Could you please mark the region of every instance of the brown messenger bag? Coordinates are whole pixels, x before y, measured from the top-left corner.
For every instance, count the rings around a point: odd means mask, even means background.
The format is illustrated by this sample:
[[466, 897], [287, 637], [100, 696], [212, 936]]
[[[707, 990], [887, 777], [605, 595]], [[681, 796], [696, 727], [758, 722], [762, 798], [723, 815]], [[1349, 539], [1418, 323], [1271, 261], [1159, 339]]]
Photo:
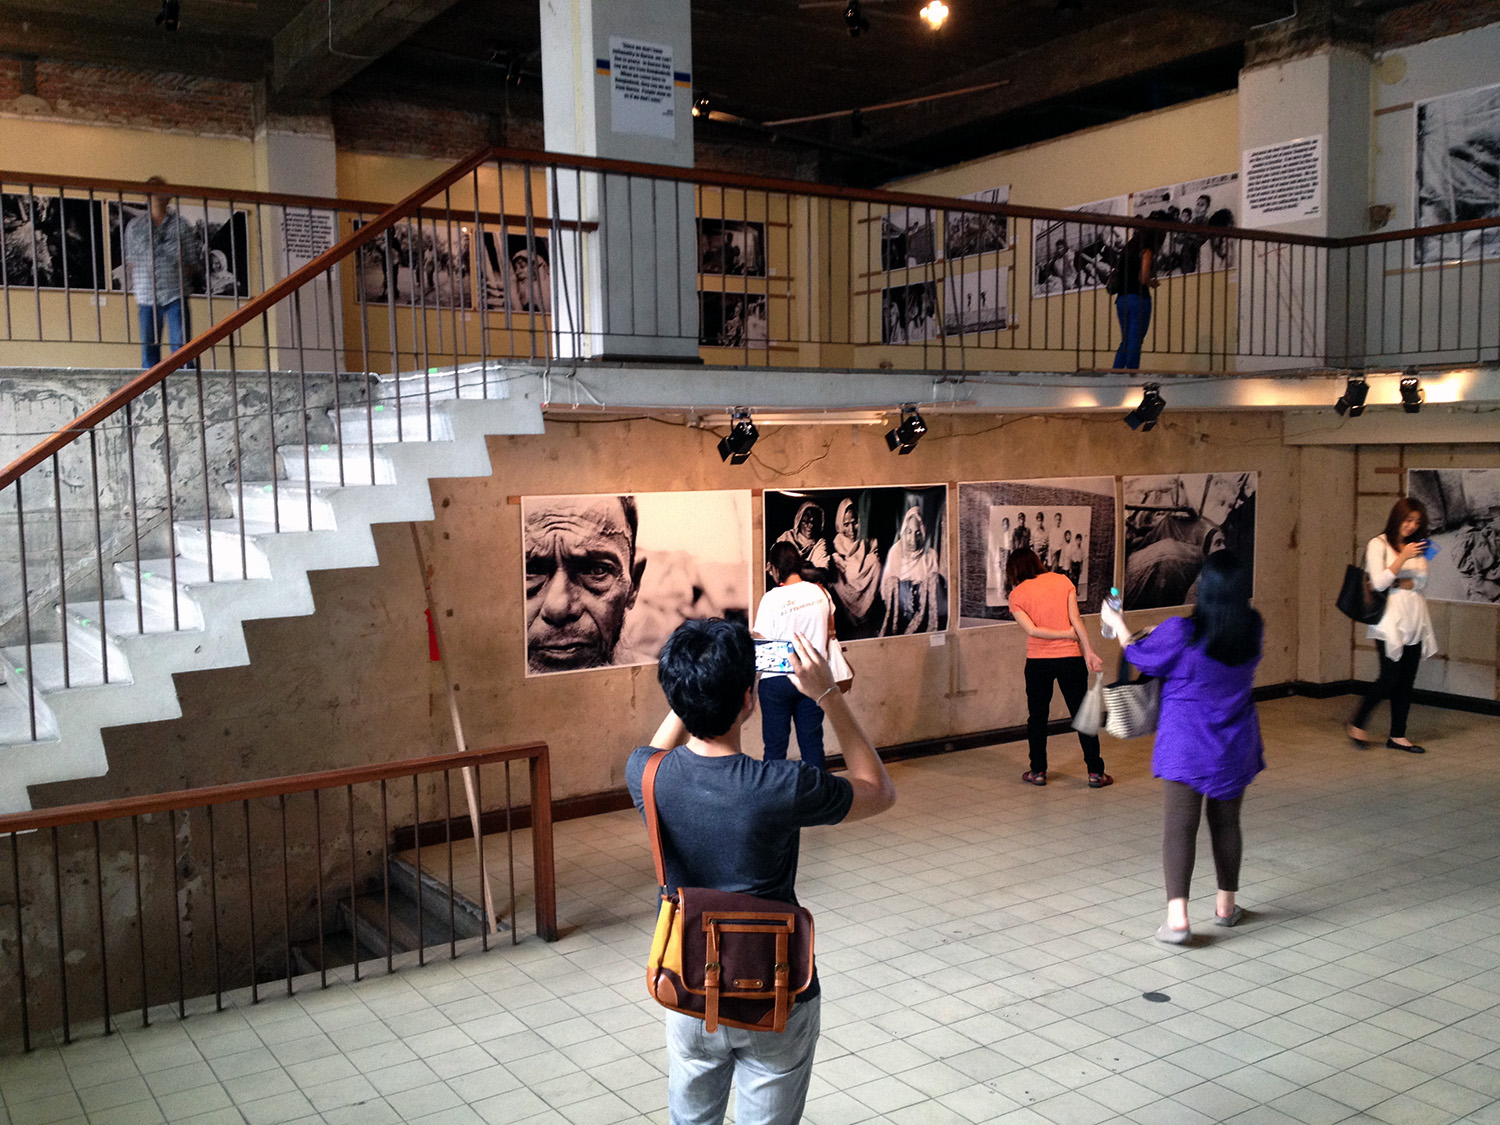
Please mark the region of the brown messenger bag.
[[655, 793], [655, 775], [668, 751], [662, 749], [650, 757], [642, 779], [643, 805], [662, 900], [647, 968], [647, 988], [653, 999], [669, 1009], [704, 1020], [707, 1032], [714, 1032], [719, 1024], [750, 1030], [783, 1032], [795, 997], [810, 987], [814, 967], [812, 914], [800, 906], [747, 894], [703, 888], [678, 888], [674, 895], [668, 892]]

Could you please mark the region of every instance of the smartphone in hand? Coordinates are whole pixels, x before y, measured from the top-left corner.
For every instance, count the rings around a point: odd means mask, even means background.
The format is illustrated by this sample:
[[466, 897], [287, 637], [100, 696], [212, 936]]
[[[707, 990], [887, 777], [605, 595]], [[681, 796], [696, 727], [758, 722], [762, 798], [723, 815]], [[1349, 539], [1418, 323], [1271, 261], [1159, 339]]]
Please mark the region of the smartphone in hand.
[[1422, 554], [1425, 559], [1430, 560], [1434, 558], [1439, 552], [1441, 548], [1436, 544], [1430, 540], [1424, 540]]
[[755, 667], [758, 672], [789, 673], [793, 672], [792, 658], [793, 647], [791, 641], [756, 639], [755, 644]]

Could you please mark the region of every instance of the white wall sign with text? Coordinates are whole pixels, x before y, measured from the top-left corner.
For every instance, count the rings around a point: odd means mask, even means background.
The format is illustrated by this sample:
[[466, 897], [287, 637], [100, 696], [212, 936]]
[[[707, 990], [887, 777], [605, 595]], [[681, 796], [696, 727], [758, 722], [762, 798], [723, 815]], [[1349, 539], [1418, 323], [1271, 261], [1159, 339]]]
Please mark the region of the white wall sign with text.
[[1243, 153], [1243, 205], [1240, 225], [1249, 228], [1262, 228], [1321, 216], [1323, 208], [1324, 182], [1324, 145], [1322, 136], [1313, 136], [1248, 150]]
[[671, 46], [610, 37], [611, 122], [614, 133], [652, 136], [673, 140], [675, 135], [673, 52]]

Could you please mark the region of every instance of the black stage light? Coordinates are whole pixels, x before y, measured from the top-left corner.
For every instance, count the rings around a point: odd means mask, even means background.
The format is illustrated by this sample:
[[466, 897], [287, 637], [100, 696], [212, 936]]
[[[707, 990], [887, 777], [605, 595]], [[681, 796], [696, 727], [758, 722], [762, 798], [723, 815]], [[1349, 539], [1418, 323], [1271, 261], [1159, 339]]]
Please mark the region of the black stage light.
[[1149, 383], [1144, 386], [1142, 402], [1125, 417], [1125, 422], [1134, 430], [1150, 431], [1154, 426], [1165, 405], [1164, 400], [1159, 392], [1159, 384]]
[[856, 38], [861, 34], [868, 31], [870, 27], [869, 23], [862, 11], [860, 0], [849, 0], [843, 17], [850, 38]]
[[1415, 414], [1419, 412], [1425, 400], [1425, 393], [1420, 384], [1420, 380], [1414, 368], [1409, 368], [1400, 381], [1400, 392], [1403, 410], [1407, 413]]
[[740, 465], [746, 461], [759, 436], [748, 409], [738, 408], [732, 412], [730, 434], [718, 442], [718, 451], [722, 460], [728, 461], [732, 465]]
[[910, 454], [920, 439], [927, 432], [927, 426], [914, 404], [902, 405], [900, 423], [886, 434], [886, 440], [889, 449], [902, 455]]
[[180, 19], [180, 0], [162, 0], [161, 8], [155, 19], [155, 23], [169, 31], [174, 31], [178, 30]]
[[1364, 413], [1368, 387], [1363, 375], [1351, 375], [1348, 379], [1344, 394], [1336, 401], [1335, 408], [1340, 415], [1348, 414], [1351, 418], [1358, 417]]

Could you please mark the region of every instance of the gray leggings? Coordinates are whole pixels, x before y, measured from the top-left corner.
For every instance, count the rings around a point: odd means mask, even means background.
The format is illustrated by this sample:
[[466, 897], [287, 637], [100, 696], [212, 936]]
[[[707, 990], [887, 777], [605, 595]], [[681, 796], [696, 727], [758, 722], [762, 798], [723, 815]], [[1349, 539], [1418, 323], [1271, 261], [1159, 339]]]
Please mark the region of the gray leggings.
[[1187, 898], [1194, 864], [1200, 814], [1205, 800], [1218, 890], [1237, 892], [1242, 852], [1240, 810], [1243, 794], [1227, 800], [1208, 798], [1185, 784], [1164, 779], [1163, 867], [1168, 899]]

